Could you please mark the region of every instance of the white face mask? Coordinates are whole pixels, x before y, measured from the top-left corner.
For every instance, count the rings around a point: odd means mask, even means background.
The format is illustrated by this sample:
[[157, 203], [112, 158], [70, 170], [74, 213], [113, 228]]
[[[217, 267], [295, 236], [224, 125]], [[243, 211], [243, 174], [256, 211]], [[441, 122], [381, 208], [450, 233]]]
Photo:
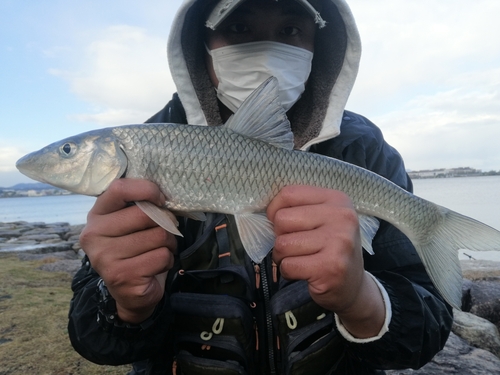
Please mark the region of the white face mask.
[[218, 48], [211, 51], [207, 49], [212, 58], [214, 70], [219, 82], [217, 90], [217, 96], [222, 103], [232, 111], [235, 112], [246, 98], [262, 83], [272, 75], [278, 79], [279, 85], [280, 101], [286, 112], [296, 103], [305, 89], [305, 84], [311, 71], [313, 53], [305, 49], [278, 42], [264, 41], [239, 44]]

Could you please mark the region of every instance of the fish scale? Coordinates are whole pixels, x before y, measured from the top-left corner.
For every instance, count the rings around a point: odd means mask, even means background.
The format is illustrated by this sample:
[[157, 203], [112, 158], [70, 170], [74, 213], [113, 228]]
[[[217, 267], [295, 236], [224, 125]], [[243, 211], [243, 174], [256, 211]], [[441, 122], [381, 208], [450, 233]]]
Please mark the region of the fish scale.
[[[305, 184], [344, 191], [350, 196], [357, 210], [387, 218], [396, 217], [402, 225], [419, 225], [432, 228], [438, 216], [434, 205], [418, 205], [422, 209], [426, 209], [425, 213], [419, 214], [404, 207], [415, 207], [410, 201], [416, 197], [401, 190], [396, 195], [393, 184], [388, 181], [382, 184], [369, 181], [380, 177], [357, 167], [318, 155], [298, 151], [279, 149], [260, 141], [250, 140], [224, 127], [210, 128], [169, 124], [158, 129], [153, 125], [146, 128], [142, 125], [121, 127], [116, 134], [127, 149], [146, 149], [143, 158], [137, 157], [131, 161], [132, 170], [141, 172], [127, 174], [128, 177], [149, 179], [157, 183], [172, 200], [167, 204], [172, 209], [182, 211], [214, 211], [233, 214], [248, 211], [264, 211], [272, 198], [286, 185]], [[158, 139], [163, 142], [148, 149]], [[390, 203], [384, 207], [380, 205], [381, 201]], [[425, 222], [418, 217], [427, 217]], [[375, 202], [373, 196], [380, 197]], [[199, 191], [205, 192], [200, 196]], [[213, 144], [220, 145], [214, 148]]]

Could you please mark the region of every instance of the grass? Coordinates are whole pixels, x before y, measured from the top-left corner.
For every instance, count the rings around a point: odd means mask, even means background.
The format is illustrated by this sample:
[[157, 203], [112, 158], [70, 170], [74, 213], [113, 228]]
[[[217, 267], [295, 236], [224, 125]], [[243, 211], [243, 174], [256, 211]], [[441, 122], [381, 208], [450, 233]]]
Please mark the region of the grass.
[[70, 287], [71, 277], [65, 273], [56, 273], [43, 271], [38, 269], [42, 262], [21, 261], [16, 256], [1, 256], [0, 261], [0, 375], [34, 374], [47, 375], [92, 375], [96, 374], [124, 375], [130, 370], [130, 366], [122, 366], [116, 367], [96, 365], [86, 360], [73, 350], [68, 337], [67, 328], [69, 302], [72, 296]]

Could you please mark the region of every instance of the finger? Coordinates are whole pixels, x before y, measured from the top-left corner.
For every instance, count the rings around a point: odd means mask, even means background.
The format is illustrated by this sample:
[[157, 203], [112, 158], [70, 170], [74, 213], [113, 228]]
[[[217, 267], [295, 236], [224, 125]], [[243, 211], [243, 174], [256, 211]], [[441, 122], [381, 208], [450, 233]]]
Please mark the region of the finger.
[[158, 226], [154, 221], [137, 206], [133, 205], [105, 215], [96, 215], [91, 212], [87, 218], [87, 224], [82, 233], [92, 230], [96, 235], [100, 235], [108, 237], [117, 237]]
[[317, 259], [319, 257], [312, 255], [307, 256], [299, 256], [287, 257], [282, 260], [279, 265], [280, 271], [281, 276], [287, 280], [304, 280], [309, 281], [315, 273], [320, 272], [323, 266]]
[[134, 179], [119, 179], [114, 181], [102, 195], [97, 198], [95, 206], [91, 209], [91, 213], [97, 215], [104, 215], [121, 209], [127, 206], [131, 202], [145, 200], [161, 206], [165, 203], [165, 198], [157, 185], [149, 181]]
[[160, 227], [155, 227], [108, 240], [112, 247], [120, 250], [115, 252], [114, 258], [123, 260], [133, 258], [139, 255], [149, 252], [153, 249], [164, 247], [168, 248], [175, 252], [177, 245], [177, 241], [174, 235], [171, 234]]
[[[121, 262], [121, 269], [124, 270], [123, 275], [124, 282], [130, 282], [131, 279], [134, 279], [141, 283], [143, 283], [145, 279], [153, 278], [166, 272], [172, 268], [174, 263], [174, 254], [166, 247], [159, 247], [159, 248], [151, 250], [145, 253], [129, 259], [127, 259]], [[132, 273], [136, 277], [134, 278], [130, 277]]]
[[117, 240], [123, 243], [124, 247], [119, 253], [121, 259], [133, 258], [138, 255], [151, 251], [151, 249], [162, 247], [166, 247], [175, 251], [177, 243], [175, 236], [160, 227], [155, 227], [118, 238]]
[[313, 255], [305, 256], [285, 257], [280, 264], [280, 270], [281, 274], [285, 279], [292, 280], [307, 280], [309, 284], [327, 283], [335, 286], [338, 282], [344, 286], [345, 279], [353, 269], [359, 267], [358, 263], [351, 258], [348, 254], [336, 253], [332, 254], [326, 251], [321, 251]]
[[327, 242], [327, 237], [323, 231], [319, 230], [313, 230], [306, 232], [298, 232], [288, 233], [277, 236], [273, 250], [273, 260], [279, 265], [284, 257], [290, 257], [312, 255], [317, 253], [324, 247]]
[[[110, 292], [121, 307], [135, 312], [148, 310], [147, 307], [155, 306], [163, 297], [165, 286], [166, 272], [173, 267], [173, 255], [165, 248], [160, 248], [151, 251], [136, 258], [127, 260], [120, 263], [113, 272], [106, 275], [101, 275], [105, 281]], [[138, 320], [142, 321], [144, 317]]]
[[306, 231], [315, 229], [323, 225], [327, 220], [333, 216], [332, 211], [334, 207], [323, 204], [319, 204], [315, 205], [308, 205], [292, 207], [287, 207], [279, 209], [274, 215], [273, 223], [275, 232], [278, 236], [285, 233], [289, 233], [301, 231]]
[[358, 226], [354, 222], [352, 225], [346, 222], [337, 222], [332, 225], [324, 225], [315, 230], [287, 233], [277, 236], [273, 252], [273, 259], [278, 265], [286, 257], [304, 256], [311, 255], [323, 252], [333, 258], [337, 257], [339, 253], [351, 255], [357, 252], [361, 252], [361, 243]]
[[338, 203], [339, 206], [352, 205], [349, 197], [344, 193], [340, 191], [310, 186], [294, 185], [283, 187], [270, 203], [267, 209], [268, 218], [273, 222], [275, 213], [283, 208], [307, 205], [314, 205], [324, 203], [330, 200]]
[[288, 233], [308, 231], [323, 228], [333, 233], [337, 230], [343, 230], [351, 228], [359, 232], [359, 221], [357, 213], [350, 204], [342, 202], [339, 207], [333, 200], [328, 202], [319, 204], [299, 206], [279, 209], [274, 215], [274, 230], [277, 236]]
[[138, 256], [149, 252], [155, 249], [165, 247], [173, 253], [176, 253], [177, 244], [175, 236], [165, 231], [161, 227], [157, 227], [134, 233], [126, 236], [114, 238], [104, 237], [94, 237], [91, 233], [86, 237], [82, 237], [82, 247], [88, 256], [95, 270], [101, 275], [106, 272], [115, 268], [117, 264], [127, 259], [132, 259]]

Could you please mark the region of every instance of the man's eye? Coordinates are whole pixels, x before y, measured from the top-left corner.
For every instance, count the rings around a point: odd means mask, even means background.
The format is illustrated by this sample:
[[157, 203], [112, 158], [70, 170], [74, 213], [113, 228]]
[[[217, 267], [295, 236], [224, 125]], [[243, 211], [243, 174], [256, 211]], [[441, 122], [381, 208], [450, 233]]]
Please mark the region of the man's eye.
[[300, 30], [299, 29], [299, 28], [293, 26], [289, 26], [282, 29], [281, 33], [287, 36], [294, 36], [298, 34]]
[[247, 32], [248, 31], [248, 27], [245, 24], [241, 23], [236, 23], [228, 26], [228, 29], [230, 32], [238, 34]]

